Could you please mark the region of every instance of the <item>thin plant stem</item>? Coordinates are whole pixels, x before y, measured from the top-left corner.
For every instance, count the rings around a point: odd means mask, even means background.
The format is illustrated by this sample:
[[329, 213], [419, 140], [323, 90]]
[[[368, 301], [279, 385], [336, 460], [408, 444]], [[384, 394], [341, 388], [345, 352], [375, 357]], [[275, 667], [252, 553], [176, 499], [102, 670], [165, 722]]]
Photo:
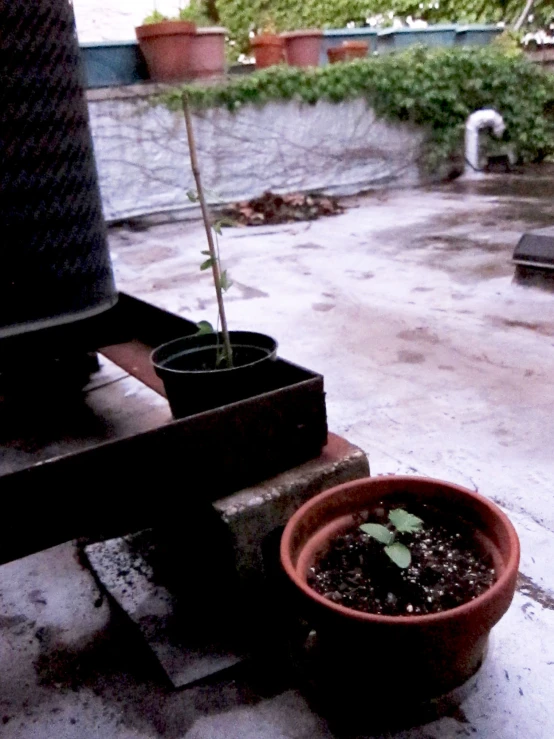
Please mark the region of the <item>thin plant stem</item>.
[[233, 367], [233, 357], [226, 317], [221, 282], [221, 271], [219, 257], [214, 238], [208, 209], [202, 185], [191, 115], [187, 93], [185, 91], [182, 96], [182, 103], [186, 126], [192, 172], [195, 180], [210, 256], [212, 272], [217, 299], [219, 316], [221, 323], [221, 332], [223, 336], [225, 359], [228, 367]]

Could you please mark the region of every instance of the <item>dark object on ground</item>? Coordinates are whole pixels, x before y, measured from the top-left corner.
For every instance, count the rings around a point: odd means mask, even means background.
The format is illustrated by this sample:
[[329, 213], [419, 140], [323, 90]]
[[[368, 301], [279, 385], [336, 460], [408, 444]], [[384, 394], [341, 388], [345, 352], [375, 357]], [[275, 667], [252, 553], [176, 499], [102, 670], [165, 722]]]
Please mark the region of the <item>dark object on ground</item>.
[[484, 170], [488, 173], [496, 173], [500, 174], [512, 172], [513, 168], [509, 156], [506, 154], [497, 155], [489, 156]]
[[281, 195], [267, 191], [261, 196], [248, 201], [242, 201], [223, 209], [223, 215], [241, 225], [274, 225], [299, 221], [314, 220], [322, 216], [335, 215], [342, 213], [344, 209], [335, 198], [319, 194], [310, 194], [296, 193]]
[[514, 251], [513, 258], [513, 262], [518, 265], [525, 267], [554, 270], [554, 226], [540, 229], [524, 233]]

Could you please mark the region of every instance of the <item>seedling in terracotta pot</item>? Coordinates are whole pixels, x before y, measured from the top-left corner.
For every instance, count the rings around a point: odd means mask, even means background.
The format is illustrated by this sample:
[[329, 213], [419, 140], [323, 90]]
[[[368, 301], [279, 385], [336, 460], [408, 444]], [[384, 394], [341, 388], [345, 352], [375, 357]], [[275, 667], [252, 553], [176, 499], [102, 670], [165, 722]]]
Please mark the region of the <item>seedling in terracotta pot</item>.
[[391, 560], [399, 567], [403, 569], [408, 568], [411, 563], [411, 553], [408, 547], [404, 544], [396, 540], [397, 534], [406, 534], [415, 533], [421, 531], [423, 527], [423, 520], [414, 515], [409, 513], [403, 509], [398, 508], [390, 511], [388, 517], [389, 521], [393, 528], [393, 530], [381, 524], [373, 523], [367, 523], [360, 526], [361, 530], [381, 543], [385, 545], [384, 551]]
[[421, 503], [418, 508], [421, 518], [398, 506], [379, 505], [367, 512], [355, 516], [352, 527], [338, 535], [329, 542], [329, 547], [316, 561], [308, 577], [310, 586], [330, 600], [356, 610], [387, 615], [414, 615], [440, 612], [469, 601], [488, 589], [495, 580], [494, 563], [489, 553], [481, 551], [467, 522]]

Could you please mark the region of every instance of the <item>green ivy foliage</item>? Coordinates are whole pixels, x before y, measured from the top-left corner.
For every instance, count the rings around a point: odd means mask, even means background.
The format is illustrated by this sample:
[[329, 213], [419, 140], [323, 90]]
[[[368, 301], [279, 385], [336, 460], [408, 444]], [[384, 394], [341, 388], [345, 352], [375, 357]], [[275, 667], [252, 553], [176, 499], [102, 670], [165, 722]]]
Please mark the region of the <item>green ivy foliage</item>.
[[[554, 76], [525, 59], [522, 54], [506, 53], [498, 48], [437, 48], [413, 47], [403, 52], [311, 69], [302, 69], [281, 65], [231, 80], [227, 83], [208, 87], [186, 86], [192, 106], [199, 108], [223, 107], [233, 112], [248, 104], [263, 105], [271, 101], [298, 100], [311, 105], [322, 99], [337, 104], [350, 99], [363, 97], [378, 116], [391, 121], [401, 121], [424, 127], [429, 133], [426, 161], [429, 167], [434, 168], [463, 150], [464, 124], [469, 114], [484, 107], [492, 107], [503, 115], [506, 125], [505, 142], [511, 146], [521, 162], [538, 161], [554, 153], [554, 121], [550, 112], [554, 109]], [[175, 110], [181, 107], [181, 90], [177, 89], [164, 96], [164, 103]]]

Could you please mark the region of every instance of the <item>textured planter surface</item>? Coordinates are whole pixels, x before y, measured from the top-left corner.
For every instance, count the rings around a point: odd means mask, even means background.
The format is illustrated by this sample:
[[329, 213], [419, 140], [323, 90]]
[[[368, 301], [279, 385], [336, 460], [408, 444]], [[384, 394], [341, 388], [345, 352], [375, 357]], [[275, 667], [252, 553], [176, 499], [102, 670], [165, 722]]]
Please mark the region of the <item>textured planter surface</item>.
[[[299, 593], [301, 607], [309, 622], [313, 624], [332, 661], [364, 659], [364, 655], [380, 666], [372, 689], [386, 693], [392, 689], [410, 696], [430, 697], [443, 694], [462, 684], [480, 667], [490, 630], [508, 609], [514, 595], [519, 561], [519, 541], [511, 523], [498, 507], [483, 497], [457, 485], [425, 478], [386, 476], [348, 483], [318, 496], [307, 502], [288, 522], [281, 543], [281, 560], [287, 574]], [[306, 585], [307, 574], [320, 552], [324, 551], [330, 539], [353, 524], [352, 514], [368, 509], [382, 501], [401, 501], [408, 509], [410, 499], [429, 502], [451, 514], [455, 511], [475, 528], [479, 542], [493, 555], [498, 578], [489, 590], [468, 603], [441, 613], [420, 616], [392, 617], [359, 612], [329, 601]]]

